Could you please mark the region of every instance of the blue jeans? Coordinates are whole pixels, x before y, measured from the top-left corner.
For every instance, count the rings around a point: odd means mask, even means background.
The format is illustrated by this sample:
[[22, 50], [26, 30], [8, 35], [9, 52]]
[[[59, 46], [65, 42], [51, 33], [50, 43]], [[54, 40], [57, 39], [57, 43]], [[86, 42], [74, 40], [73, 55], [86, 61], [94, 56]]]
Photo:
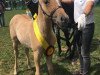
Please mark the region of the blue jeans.
[[79, 57], [80, 61], [80, 65], [81, 71], [83, 75], [89, 75], [90, 63], [91, 65], [90, 56], [90, 47], [93, 36], [94, 32], [94, 23], [90, 23], [92, 24], [87, 24], [85, 29], [83, 29], [83, 30], [78, 32], [78, 35], [79, 33], [80, 37], [78, 37], [77, 41], [79, 42], [79, 40], [81, 40], [81, 44], [79, 43], [78, 44]]

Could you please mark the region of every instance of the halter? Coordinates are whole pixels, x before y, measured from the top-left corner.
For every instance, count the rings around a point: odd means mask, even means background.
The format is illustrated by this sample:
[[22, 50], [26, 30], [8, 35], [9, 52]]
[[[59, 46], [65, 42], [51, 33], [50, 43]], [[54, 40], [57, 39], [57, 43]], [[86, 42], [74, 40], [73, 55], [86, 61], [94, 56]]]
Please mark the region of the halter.
[[54, 13], [60, 8], [62, 8], [62, 6], [60, 5], [50, 13], [50, 15], [46, 13], [43, 9], [41, 4], [39, 3], [41, 9], [44, 15], [46, 15], [52, 19]]

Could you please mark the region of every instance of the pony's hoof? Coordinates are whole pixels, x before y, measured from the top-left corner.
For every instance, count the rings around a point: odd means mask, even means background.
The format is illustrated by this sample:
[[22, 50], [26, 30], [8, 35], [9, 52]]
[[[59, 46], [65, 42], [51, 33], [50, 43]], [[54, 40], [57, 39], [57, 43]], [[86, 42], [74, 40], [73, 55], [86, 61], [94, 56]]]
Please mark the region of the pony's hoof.
[[42, 75], [40, 73], [36, 73], [35, 71], [35, 75]]
[[17, 73], [14, 73], [14, 75], [17, 75]]
[[18, 73], [16, 72], [14, 72], [14, 75], [18, 75]]

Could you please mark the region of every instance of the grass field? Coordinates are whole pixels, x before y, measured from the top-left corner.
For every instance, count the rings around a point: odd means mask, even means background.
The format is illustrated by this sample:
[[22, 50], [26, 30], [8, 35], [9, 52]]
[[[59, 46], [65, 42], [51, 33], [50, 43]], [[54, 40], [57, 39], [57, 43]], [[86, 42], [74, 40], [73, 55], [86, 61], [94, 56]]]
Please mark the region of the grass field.
[[[14, 56], [13, 51], [12, 44], [9, 33], [9, 27], [8, 27], [10, 19], [16, 14], [26, 13], [25, 12], [24, 10], [14, 10], [12, 11], [6, 11], [5, 16], [6, 23], [6, 27], [4, 27], [0, 28], [0, 75], [13, 75], [14, 58]], [[99, 7], [95, 7], [95, 32], [92, 44], [91, 53], [91, 63], [92, 61], [91, 68], [91, 74], [89, 75], [100, 75], [100, 7], [98, 6]], [[58, 62], [56, 61], [57, 57], [56, 52], [53, 57], [53, 61], [55, 69], [56, 75], [72, 75], [72, 74], [75, 70], [79, 69], [79, 65], [78, 64], [76, 65], [72, 65], [70, 61], [66, 60], [62, 62]], [[18, 60], [19, 64], [19, 75], [32, 75], [32, 72], [32, 71], [27, 69], [26, 59], [25, 54], [23, 49], [25, 48], [21, 47], [20, 48], [19, 62]], [[47, 75], [47, 70], [45, 62], [45, 58], [43, 56], [42, 60], [43, 58], [42, 63], [43, 61], [42, 67], [43, 75]], [[30, 55], [32, 66], [34, 66], [33, 61], [32, 50], [30, 50]], [[33, 74], [34, 75], [34, 72]]]

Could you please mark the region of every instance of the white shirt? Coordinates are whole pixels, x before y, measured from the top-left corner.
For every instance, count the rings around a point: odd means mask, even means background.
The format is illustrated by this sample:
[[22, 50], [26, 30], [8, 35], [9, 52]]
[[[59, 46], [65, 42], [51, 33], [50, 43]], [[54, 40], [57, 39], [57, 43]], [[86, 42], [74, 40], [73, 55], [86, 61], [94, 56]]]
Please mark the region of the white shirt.
[[[95, 0], [74, 0], [74, 19], [77, 24], [77, 20], [80, 16], [80, 15], [84, 13], [83, 11], [84, 11], [86, 4], [88, 1], [92, 1], [95, 2]], [[86, 18], [86, 24], [89, 24], [94, 22], [93, 9], [88, 16]]]

